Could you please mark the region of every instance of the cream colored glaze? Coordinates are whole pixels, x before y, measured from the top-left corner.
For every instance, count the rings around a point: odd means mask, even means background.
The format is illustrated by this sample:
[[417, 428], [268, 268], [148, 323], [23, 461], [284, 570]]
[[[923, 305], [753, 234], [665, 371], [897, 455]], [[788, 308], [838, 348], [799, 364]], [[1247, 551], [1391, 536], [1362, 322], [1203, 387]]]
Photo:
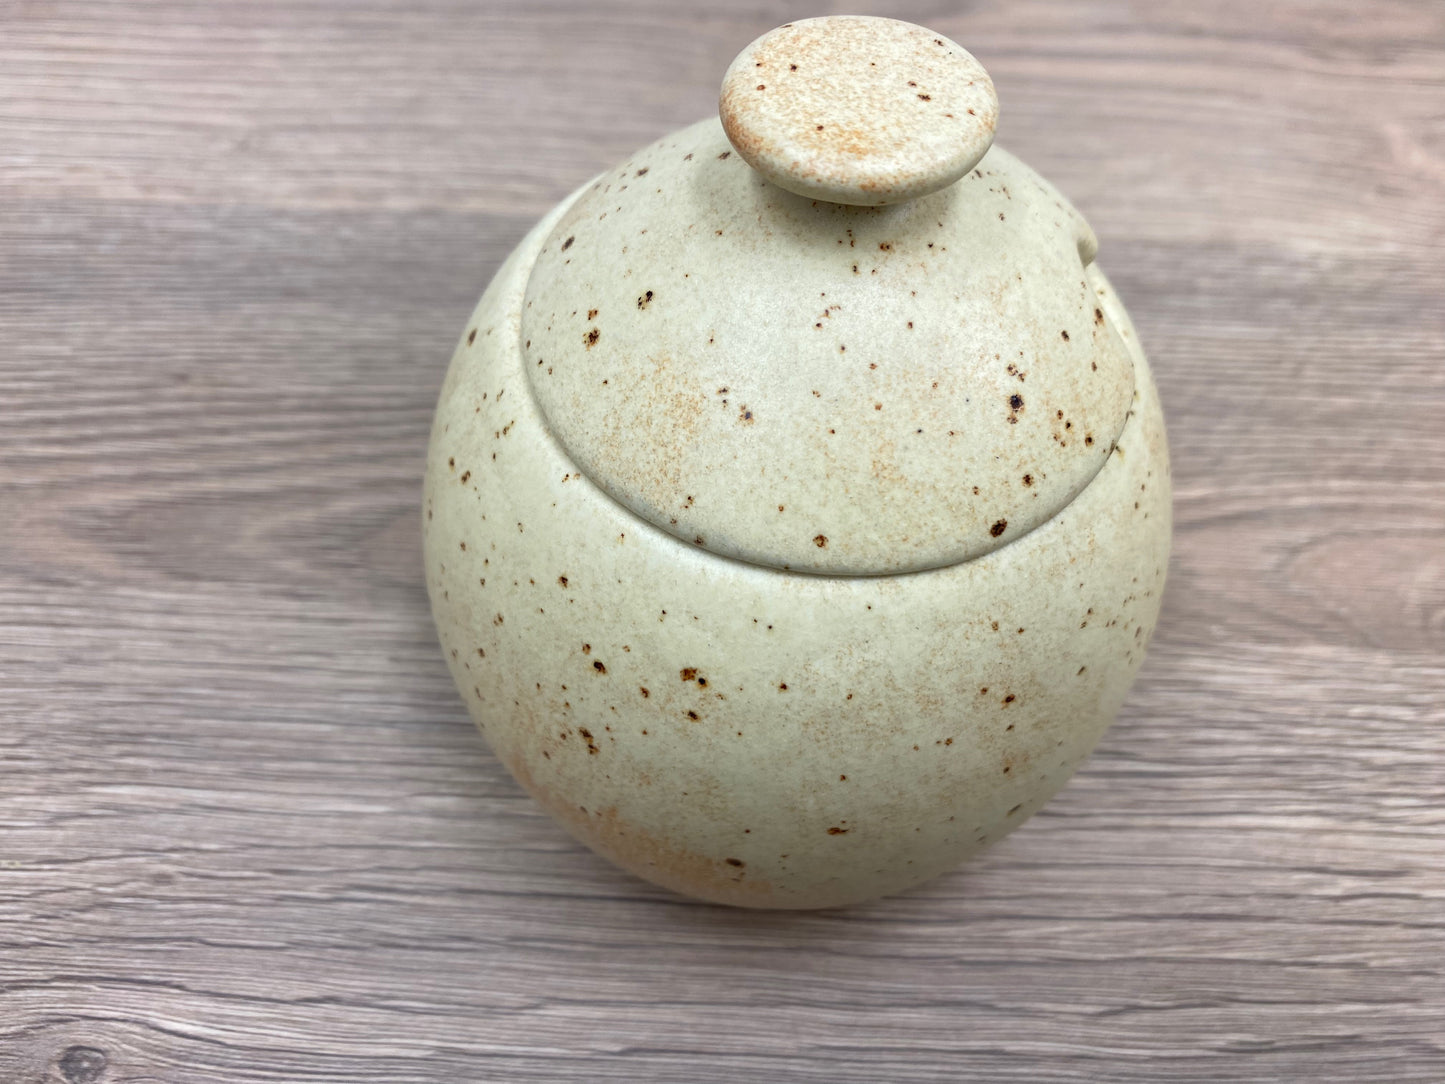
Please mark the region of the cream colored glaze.
[[731, 151], [718, 121], [710, 119], [660, 140], [599, 179], [564, 213], [541, 248], [527, 288], [521, 332], [529, 379], [553, 432], [582, 471], [637, 514], [691, 544], [762, 565], [836, 574], [880, 574], [936, 567], [982, 555], [1042, 523], [1078, 495], [1104, 463], [1130, 406], [1134, 376], [1127, 346], [1096, 304], [1083, 267], [1097, 246], [1087, 223], [1050, 185], [1002, 148], [993, 148], [963, 180], [943, 191], [892, 208], [850, 207], [799, 198], [763, 180]]
[[1157, 615], [1168, 555], [1171, 489], [1162, 418], [1145, 359], [1101, 272], [1088, 269], [1100, 304], [1135, 351], [1136, 401], [1109, 462], [1071, 505], [1034, 531], [978, 559], [926, 572], [884, 577], [827, 577], [769, 570], [701, 551], [636, 518], [583, 476], [551, 437], [528, 388], [518, 336], [526, 272], [565, 205], [541, 223], [502, 267], [468, 325], [445, 381], [428, 457], [424, 516], [427, 577], [439, 633], [456, 683], [494, 750], [524, 786], [576, 837], [630, 871], [677, 891], [724, 903], [783, 908], [830, 907], [900, 890], [935, 876], [1018, 826], [1061, 786], [1111, 722], [1140, 663]]
[[[978, 164], [979, 177], [906, 207], [894, 226], [936, 206], [952, 242], [1023, 276], [1012, 308], [978, 320], [976, 283], [951, 286], [954, 269], [911, 252], [919, 233], [897, 230], [923, 299], [914, 322], [936, 322], [925, 347], [890, 353], [986, 398], [1016, 383], [1041, 426], [975, 424], [948, 448], [981, 501], [955, 500], [923, 459], [874, 445], [867, 469], [821, 450], [809, 404], [818, 399], [850, 426], [848, 449], [878, 435], [823, 394], [791, 396], [790, 372], [822, 372], [780, 325], [717, 361], [669, 336], [739, 334], [760, 317], [753, 291], [778, 299], [813, 272], [806, 226], [857, 210], [792, 204], [727, 157], [716, 121], [666, 139], [551, 211], [504, 263], [470, 319], [442, 389], [427, 460], [424, 519], [427, 584], [454, 681], [499, 758], [550, 813], [580, 840], [641, 877], [706, 900], [752, 907], [824, 908], [901, 890], [941, 873], [1019, 826], [1064, 783], [1113, 719], [1138, 668], [1158, 614], [1169, 550], [1170, 484], [1163, 421], [1148, 365], [1125, 312], [1093, 260], [1093, 235], [1044, 181], [996, 148]], [[900, 280], [887, 277], [868, 305], [860, 293], [843, 309], [859, 353], [889, 345], [903, 311]], [[688, 244], [668, 214], [691, 208], [679, 191], [706, 192], [719, 228], [739, 235], [687, 271]], [[619, 265], [607, 246], [623, 243], [612, 227], [593, 229], [609, 201], [631, 232], [628, 208], [650, 208], [665, 227], [664, 245]], [[837, 543], [813, 545], [765, 489], [805, 479], [788, 497], [818, 517], [850, 507]], [[630, 476], [673, 469], [688, 501], [675, 517], [647, 503]], [[890, 406], [925, 430], [936, 422], [905, 365], [888, 382]], [[976, 229], [1000, 200], [1019, 202], [1008, 245], [981, 242]], [[719, 430], [676, 403], [701, 389], [727, 402], [730, 428]], [[754, 453], [762, 447], [763, 486], [726, 491], [727, 464]], [[1065, 349], [1040, 345], [1058, 305], [1086, 327]], [[1021, 509], [979, 546], [977, 511], [993, 499]], [[995, 373], [987, 342], [1025, 349], [1028, 371]], [[1039, 460], [1093, 430], [1087, 456]], [[770, 426], [730, 417], [747, 403], [767, 404]], [[594, 425], [611, 411], [618, 425], [603, 456]], [[663, 290], [637, 277], [637, 268], [682, 274]], [[708, 171], [677, 172], [704, 147], [713, 153]], [[1063, 277], [1037, 273], [1060, 260], [1060, 244], [1074, 263]], [[713, 536], [687, 538], [692, 505]], [[784, 230], [757, 203], [792, 214]], [[636, 404], [672, 413], [659, 427]], [[662, 188], [624, 199], [620, 185]], [[832, 360], [838, 383], [860, 375]]]
[[724, 76], [719, 112], [730, 141], [747, 161], [772, 183], [799, 195], [850, 205], [884, 205], [910, 200], [953, 184], [977, 163], [992, 143], [998, 116], [998, 103], [992, 82], [980, 63], [957, 43], [918, 25], [886, 18], [842, 15], [795, 21], [767, 33], [743, 49]]

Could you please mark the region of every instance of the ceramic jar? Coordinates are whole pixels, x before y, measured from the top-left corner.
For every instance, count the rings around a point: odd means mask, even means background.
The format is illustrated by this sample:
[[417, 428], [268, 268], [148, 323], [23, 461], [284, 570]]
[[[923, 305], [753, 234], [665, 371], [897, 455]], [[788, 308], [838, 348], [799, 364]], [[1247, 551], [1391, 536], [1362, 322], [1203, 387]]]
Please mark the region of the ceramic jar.
[[744, 49], [725, 77], [719, 115], [665, 137], [572, 194], [537, 225], [500, 268], [463, 332], [442, 390], [428, 456], [424, 516], [427, 579], [439, 635], [458, 688], [493, 749], [518, 780], [574, 837], [641, 877], [705, 900], [755, 907], [829, 907], [904, 889], [939, 874], [1018, 827], [1065, 782], [1114, 717], [1140, 664], [1158, 612], [1170, 541], [1170, 479], [1163, 421], [1147, 362], [1125, 311], [1094, 259], [1097, 243], [1084, 219], [1049, 183], [993, 142], [995, 89], [976, 59], [939, 33], [887, 19], [831, 17], [788, 24]]

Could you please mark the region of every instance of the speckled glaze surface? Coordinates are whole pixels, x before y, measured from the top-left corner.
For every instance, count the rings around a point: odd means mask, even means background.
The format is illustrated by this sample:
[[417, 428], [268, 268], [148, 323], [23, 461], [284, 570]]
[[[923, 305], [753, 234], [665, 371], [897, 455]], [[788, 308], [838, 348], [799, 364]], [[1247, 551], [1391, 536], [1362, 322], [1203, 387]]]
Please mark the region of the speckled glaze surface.
[[521, 334], [530, 385], [560, 443], [582, 471], [637, 514], [688, 543], [769, 567], [849, 575], [909, 571], [955, 563], [1007, 544], [1066, 506], [1100, 470], [1128, 413], [1136, 375], [1126, 345], [1098, 305], [1082, 264], [1097, 246], [1086, 223], [1051, 186], [1001, 148], [944, 191], [891, 207], [842, 206], [792, 195], [767, 182], [734, 155], [717, 120], [707, 120], [655, 143], [589, 186], [564, 213], [537, 253], [522, 309]]
[[1093, 259], [1096, 243], [1077, 212], [1022, 163], [994, 147], [956, 184], [890, 208], [842, 206], [787, 194], [737, 159], [716, 119], [672, 135], [572, 195], [533, 230], [499, 270], [464, 331], [441, 394], [427, 465], [424, 522], [428, 585], [448, 665], [480, 728], [517, 779], [575, 836], [632, 872], [680, 892], [745, 907], [825, 908], [900, 890], [939, 874], [1018, 826], [1065, 782], [1113, 718], [1139, 665], [1158, 612], [1169, 546], [1170, 488], [1163, 422], [1147, 363], [1125, 312]]
[[999, 110], [994, 87], [982, 65], [958, 44], [923, 27], [891, 19], [863, 16], [832, 16], [789, 23], [760, 37], [741, 52], [724, 76], [719, 113], [728, 137], [746, 161], [773, 183], [799, 195], [852, 205], [885, 205], [915, 198], [951, 185], [976, 164], [992, 143]]

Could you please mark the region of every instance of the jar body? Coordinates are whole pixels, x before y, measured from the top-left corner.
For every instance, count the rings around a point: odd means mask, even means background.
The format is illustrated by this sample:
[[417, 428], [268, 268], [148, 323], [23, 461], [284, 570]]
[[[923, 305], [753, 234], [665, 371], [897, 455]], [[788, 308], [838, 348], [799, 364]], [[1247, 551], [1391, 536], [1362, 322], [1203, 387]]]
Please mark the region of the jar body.
[[493, 749], [521, 784], [574, 836], [627, 870], [676, 891], [716, 902], [767, 908], [826, 908], [898, 891], [936, 876], [1016, 828], [1062, 785], [1112, 721], [1140, 663], [1159, 610], [1170, 541], [1170, 487], [1163, 422], [1149, 369], [1122, 308], [1098, 268], [1085, 269], [1106, 313], [1131, 345], [1136, 367], [1134, 408], [1106, 465], [1076, 499], [1043, 525], [977, 560], [895, 576], [818, 576], [778, 571], [705, 552], [639, 519], [579, 473], [553, 438], [530, 392], [518, 340], [523, 292], [535, 255], [570, 199], [543, 220], [503, 265], [469, 322], [444, 383], [428, 456], [424, 515], [426, 571], [436, 622], [453, 678]]

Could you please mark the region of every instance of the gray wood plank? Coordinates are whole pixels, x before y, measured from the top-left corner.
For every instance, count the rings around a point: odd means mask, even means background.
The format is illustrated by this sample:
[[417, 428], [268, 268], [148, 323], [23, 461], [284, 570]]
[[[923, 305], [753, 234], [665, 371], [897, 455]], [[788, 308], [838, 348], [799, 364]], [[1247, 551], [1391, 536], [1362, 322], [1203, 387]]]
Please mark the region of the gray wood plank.
[[1000, 85], [1002, 141], [1050, 176], [1088, 214], [1156, 365], [1174, 450], [1177, 538], [1165, 608], [1151, 656], [1119, 723], [1069, 787], [1024, 829], [960, 871], [906, 896], [844, 911], [803, 915], [734, 913], [677, 899], [614, 870], [553, 827], [489, 755], [452, 689], [429, 626], [416, 511], [428, 423], [449, 350], [485, 280], [538, 214], [577, 183], [663, 132], [708, 113], [729, 58], [758, 32], [814, 9], [772, 4], [660, 5], [633, 0], [198, 3], [12, 3], [0, 12], [0, 1082], [880, 1081], [1445, 1080], [1445, 489], [1445, 9], [1429, 3], [1323, 4], [897, 3], [887, 12], [935, 26], [976, 50]]

